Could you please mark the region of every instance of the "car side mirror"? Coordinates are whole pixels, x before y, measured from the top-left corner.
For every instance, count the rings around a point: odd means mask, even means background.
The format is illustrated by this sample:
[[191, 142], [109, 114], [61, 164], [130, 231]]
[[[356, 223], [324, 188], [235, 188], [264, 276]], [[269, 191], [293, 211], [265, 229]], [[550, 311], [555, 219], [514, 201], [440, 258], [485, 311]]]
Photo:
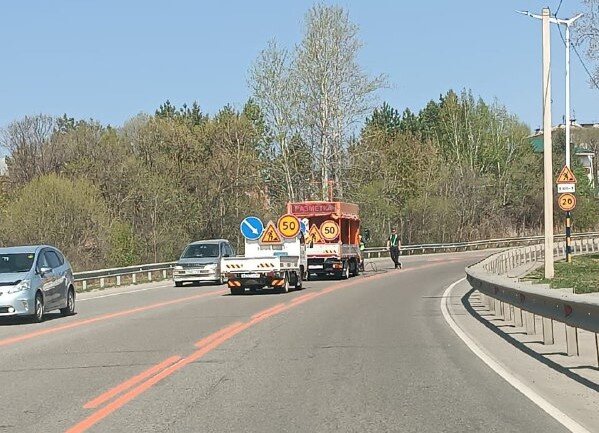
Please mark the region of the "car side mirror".
[[47, 267], [43, 267], [39, 269], [39, 274], [43, 277], [51, 273], [52, 272], [52, 268]]

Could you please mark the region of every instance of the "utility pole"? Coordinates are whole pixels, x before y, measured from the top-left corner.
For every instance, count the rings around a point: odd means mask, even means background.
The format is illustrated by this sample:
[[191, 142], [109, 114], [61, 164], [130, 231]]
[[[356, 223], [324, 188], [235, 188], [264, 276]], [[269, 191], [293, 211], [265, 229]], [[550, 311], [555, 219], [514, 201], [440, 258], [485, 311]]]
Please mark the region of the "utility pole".
[[[566, 50], [565, 57], [565, 133], [566, 137], [565, 148], [565, 164], [569, 169], [571, 166], [571, 121], [570, 98], [570, 26], [583, 15], [579, 14], [569, 19], [561, 19], [549, 16], [549, 10], [545, 8], [542, 16], [535, 15], [528, 12], [516, 11], [518, 12], [543, 21], [543, 38], [544, 42], [543, 47], [545, 51], [545, 24], [548, 28], [550, 23], [566, 26], [565, 39], [565, 46]], [[571, 211], [566, 211], [566, 261], [570, 264], [572, 260], [571, 249]], [[544, 116], [544, 138], [547, 136], [547, 130], [546, 120]], [[547, 143], [544, 139], [544, 151], [546, 154], [547, 148]], [[547, 262], [545, 272], [547, 279]], [[547, 38], [549, 38], [549, 30], [547, 30]], [[545, 184], [545, 195], [547, 192], [547, 187]], [[548, 211], [545, 206], [545, 213]], [[545, 176], [548, 174], [545, 170]], [[547, 224], [547, 218], [544, 223]]]
[[554, 275], [553, 240], [553, 204], [552, 153], [552, 131], [551, 98], [550, 28], [550, 24], [551, 20], [549, 8], [543, 8], [541, 16], [532, 14], [528, 12], [516, 11], [518, 12], [542, 20], [542, 72], [543, 116], [544, 170], [544, 271], [545, 279], [552, 279]]
[[[566, 140], [565, 147], [566, 159], [565, 163], [568, 168], [571, 168], [571, 141], [570, 92], [570, 26], [583, 15], [580, 14], [568, 20], [560, 20], [556, 18], [557, 25], [565, 24], [566, 28], [565, 35], [565, 49], [566, 47], [565, 60], [566, 65], [565, 72], [565, 130]], [[566, 215], [566, 263], [572, 263], [571, 238], [571, 212], [567, 210]]]
[[548, 8], [543, 8], [542, 13], [542, 41], [543, 75], [543, 112], [544, 172], [544, 224], [545, 238], [544, 271], [546, 279], [552, 279], [554, 275], [553, 244], [553, 211], [552, 146], [552, 122], [551, 109], [550, 42], [550, 12]]
[[565, 46], [566, 50], [565, 55], [565, 61], [566, 65], [565, 72], [565, 79], [566, 83], [565, 94], [565, 122], [566, 144], [566, 164], [570, 169], [571, 160], [570, 137], [571, 118], [570, 107], [570, 26], [583, 15], [579, 14], [567, 20], [561, 20], [557, 18], [550, 20], [558, 25], [563, 24], [566, 26], [565, 37]]

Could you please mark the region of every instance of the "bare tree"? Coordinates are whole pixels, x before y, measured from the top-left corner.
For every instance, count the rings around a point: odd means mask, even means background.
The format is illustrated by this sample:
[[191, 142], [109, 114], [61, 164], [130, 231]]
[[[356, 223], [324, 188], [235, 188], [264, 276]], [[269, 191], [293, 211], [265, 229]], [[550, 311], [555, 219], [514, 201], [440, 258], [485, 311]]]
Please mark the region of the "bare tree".
[[291, 74], [289, 62], [289, 54], [287, 50], [279, 47], [275, 41], [270, 41], [266, 49], [262, 51], [250, 71], [249, 83], [257, 104], [260, 106], [266, 122], [269, 126], [274, 146], [274, 156], [281, 155], [288, 200], [295, 200], [296, 193], [294, 185], [293, 161], [289, 147], [292, 138], [296, 131], [297, 123], [297, 105], [295, 101], [294, 85], [291, 81]]
[[595, 68], [592, 72], [591, 84], [599, 89], [599, 0], [582, 0], [585, 7], [583, 11], [584, 15], [575, 26], [576, 44], [585, 48], [587, 58], [594, 63]]
[[9, 169], [9, 177], [12, 184], [23, 186], [37, 176], [50, 173], [56, 170], [60, 164], [60, 158], [57, 147], [53, 145], [52, 137], [57, 123], [53, 117], [45, 115], [38, 115], [31, 117], [27, 116], [22, 119], [12, 123], [2, 131], [0, 138], [0, 145], [8, 151], [9, 155], [7, 162]]
[[311, 8], [305, 17], [305, 27], [303, 39], [297, 50], [292, 68], [292, 74], [299, 87], [298, 91], [300, 104], [299, 121], [305, 136], [312, 140], [313, 150], [320, 175], [322, 198], [326, 199], [330, 180], [335, 181], [339, 196], [343, 195], [340, 179], [344, 163], [344, 155], [352, 130], [358, 121], [362, 120], [372, 107], [375, 92], [386, 85], [386, 80], [383, 75], [371, 79], [357, 63], [357, 55], [362, 45], [358, 37], [358, 26], [350, 21], [348, 14], [342, 7], [319, 4]]

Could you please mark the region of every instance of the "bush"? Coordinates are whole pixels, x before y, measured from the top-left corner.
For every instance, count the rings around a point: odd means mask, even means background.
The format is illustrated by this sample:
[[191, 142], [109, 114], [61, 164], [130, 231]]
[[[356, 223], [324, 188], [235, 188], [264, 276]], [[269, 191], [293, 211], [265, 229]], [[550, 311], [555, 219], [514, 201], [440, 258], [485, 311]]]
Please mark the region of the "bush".
[[105, 258], [107, 247], [106, 236], [109, 220], [106, 206], [95, 186], [84, 180], [69, 180], [56, 175], [50, 174], [35, 179], [11, 196], [0, 217], [0, 243], [5, 245], [48, 244], [58, 247], [65, 253], [75, 268], [79, 270], [102, 267], [105, 263]]

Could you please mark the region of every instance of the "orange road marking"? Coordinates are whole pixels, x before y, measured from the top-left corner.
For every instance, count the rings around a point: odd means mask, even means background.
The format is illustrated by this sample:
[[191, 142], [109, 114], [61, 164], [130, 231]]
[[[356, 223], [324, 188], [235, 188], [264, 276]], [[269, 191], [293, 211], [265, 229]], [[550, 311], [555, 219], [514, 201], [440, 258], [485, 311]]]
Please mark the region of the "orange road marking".
[[70, 329], [72, 329], [115, 318], [127, 316], [176, 304], [184, 302], [198, 299], [212, 295], [225, 294], [226, 290], [217, 290], [196, 295], [148, 305], [98, 316], [87, 319], [69, 322], [69, 323], [32, 332], [0, 340], [0, 347], [8, 346], [17, 343], [42, 336], [56, 333]]
[[[266, 309], [254, 314], [249, 322], [236, 322], [211, 334], [195, 343], [199, 349], [189, 355], [162, 369], [158, 369], [156, 374], [106, 405], [72, 427], [64, 433], [83, 433], [96, 424], [154, 386], [156, 384], [186, 366], [198, 360], [236, 335], [264, 320], [291, 309], [303, 303], [331, 292], [344, 288], [350, 287], [360, 283], [363, 279], [357, 279], [332, 285], [318, 292], [305, 294], [293, 300], [286, 304], [282, 303]], [[396, 273], [390, 272], [370, 276], [367, 280], [376, 280], [390, 276]], [[406, 269], [403, 271], [421, 269], [435, 266], [435, 264], [427, 264]], [[112, 389], [123, 387], [125, 383], [133, 380], [129, 380]], [[99, 400], [100, 396], [92, 401]], [[451, 262], [460, 260], [447, 260]]]
[[150, 377], [167, 367], [182, 359], [180, 356], [173, 356], [160, 363], [155, 365], [141, 373], [107, 391], [84, 405], [84, 408], [88, 409], [92, 409], [97, 407], [119, 394]]

